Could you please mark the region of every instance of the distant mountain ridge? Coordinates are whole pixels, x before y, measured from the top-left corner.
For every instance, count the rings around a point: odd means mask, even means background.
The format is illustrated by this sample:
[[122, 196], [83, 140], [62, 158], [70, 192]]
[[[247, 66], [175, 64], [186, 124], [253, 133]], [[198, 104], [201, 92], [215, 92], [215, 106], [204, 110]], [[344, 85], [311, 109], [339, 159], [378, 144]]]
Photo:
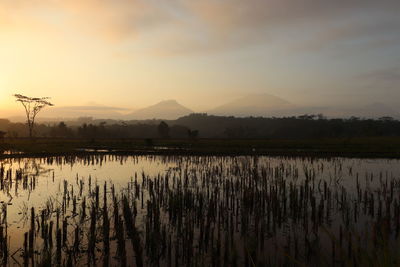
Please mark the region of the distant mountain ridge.
[[389, 116], [397, 118], [400, 118], [400, 113], [396, 111], [392, 108], [382, 103], [377, 102], [369, 104], [359, 107], [343, 109], [342, 112], [336, 110], [335, 113], [337, 117], [341, 117], [347, 114], [347, 116], [352, 116], [368, 118], [377, 118], [382, 117]]
[[243, 117], [250, 116], [269, 116], [288, 111], [297, 108], [297, 106], [279, 97], [268, 94], [256, 94], [245, 96], [232, 101], [210, 110], [206, 112], [212, 115], [233, 116]]
[[280, 117], [297, 116], [305, 114], [322, 114], [327, 117], [346, 118], [354, 116], [354, 117], [369, 118], [378, 118], [388, 116], [400, 119], [400, 112], [398, 112], [383, 103], [377, 103], [379, 102], [364, 105], [350, 106], [303, 106], [297, 105], [278, 97], [267, 94], [255, 94], [242, 97], [210, 110], [206, 112], [211, 115], [243, 117], [248, 117], [252, 116], [259, 117]]
[[151, 106], [143, 108], [131, 113], [124, 116], [124, 119], [136, 120], [153, 119], [161, 119], [172, 120], [192, 113], [194, 111], [180, 104], [175, 100], [165, 100]]
[[[385, 104], [379, 102], [361, 105], [348, 106], [303, 106], [292, 103], [282, 98], [268, 94], [252, 94], [234, 100], [204, 112], [210, 115], [242, 117], [286, 117], [297, 116], [307, 114], [322, 114], [329, 118], [347, 118], [352, 117], [369, 118], [392, 117], [396, 119], [400, 119], [400, 112]], [[39, 114], [38, 121], [59, 121], [67, 119], [83, 117], [91, 117], [95, 119], [130, 120], [150, 120], [154, 119], [165, 120], [174, 120], [187, 115], [194, 113], [191, 109], [182, 105], [175, 100], [171, 100], [162, 101], [153, 105], [128, 113], [131, 109], [98, 105], [53, 107], [44, 109], [44, 111]], [[25, 119], [21, 110], [21, 115], [9, 118], [13, 121], [20, 121], [24, 123]]]

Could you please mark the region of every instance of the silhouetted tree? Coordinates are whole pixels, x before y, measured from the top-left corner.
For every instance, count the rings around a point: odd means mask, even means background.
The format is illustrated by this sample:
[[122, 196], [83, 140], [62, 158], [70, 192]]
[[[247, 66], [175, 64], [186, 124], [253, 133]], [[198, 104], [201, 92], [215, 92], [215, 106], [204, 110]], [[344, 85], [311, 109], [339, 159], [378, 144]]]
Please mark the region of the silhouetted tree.
[[380, 117], [379, 120], [389, 122], [394, 121], [394, 118], [389, 116], [383, 116], [385, 117]]
[[190, 128], [187, 132], [189, 138], [194, 139], [196, 139], [198, 137], [199, 131], [197, 130], [190, 130]]
[[2, 131], [0, 131], [0, 141], [1, 143], [4, 139], [5, 134], [6, 136], [6, 132]]
[[57, 125], [52, 128], [50, 132], [50, 135], [53, 137], [72, 137], [73, 135], [73, 133], [71, 129], [62, 121]]
[[187, 138], [188, 138], [187, 132], [190, 130], [188, 127], [180, 125], [172, 125], [171, 127], [170, 125], [169, 137], [174, 138], [180, 139]]
[[41, 110], [47, 106], [54, 106], [53, 104], [48, 101], [49, 97], [42, 97], [38, 98], [34, 97], [30, 97], [19, 94], [14, 94], [14, 97], [16, 97], [16, 101], [21, 103], [23, 105], [26, 114], [29, 133], [29, 137], [32, 138], [33, 136], [33, 130], [36, 116]]
[[158, 125], [158, 132], [160, 136], [160, 137], [164, 138], [168, 138], [169, 137], [169, 133], [170, 129], [168, 125], [168, 124], [163, 121]]
[[[383, 117], [378, 119], [352, 118], [343, 118], [329, 119], [319, 115], [308, 115], [301, 118], [296, 117], [272, 118], [253, 117], [243, 118], [216, 116], [210, 116], [202, 114], [193, 114], [178, 119], [161, 122], [161, 120], [141, 121], [129, 121], [123, 122], [108, 120], [94, 120], [88, 124], [81, 124], [76, 121], [68, 121], [68, 123], [46, 124], [35, 124], [35, 136], [72, 137], [95, 139], [137, 138], [144, 139], [167, 138], [181, 139], [190, 138], [224, 138], [269, 139], [304, 139], [327, 138], [343, 138], [395, 136], [400, 136], [400, 121], [396, 118]], [[8, 137], [14, 138], [27, 136], [26, 123], [13, 123], [4, 119], [0, 119], [0, 131], [7, 132]], [[149, 145], [153, 144], [149, 141], [145, 141]]]

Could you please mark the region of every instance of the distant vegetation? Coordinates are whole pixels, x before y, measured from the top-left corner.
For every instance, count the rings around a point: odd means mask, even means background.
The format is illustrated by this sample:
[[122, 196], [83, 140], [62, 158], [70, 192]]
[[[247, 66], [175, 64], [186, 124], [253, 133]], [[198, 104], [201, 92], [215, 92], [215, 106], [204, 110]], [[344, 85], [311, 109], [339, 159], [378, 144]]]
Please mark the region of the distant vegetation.
[[[328, 138], [378, 137], [393, 137], [400, 136], [400, 121], [389, 117], [383, 117], [379, 119], [365, 119], [353, 117], [348, 119], [328, 119], [321, 115], [306, 115], [294, 117], [276, 118], [250, 117], [244, 118], [213, 116], [205, 114], [192, 114], [175, 120], [164, 120], [123, 121], [109, 120], [93, 120], [89, 118], [82, 118], [74, 121], [53, 123], [43, 123], [35, 125], [35, 136], [40, 137], [93, 138], [171, 138], [175, 139], [196, 138], [265, 139], [305, 139]], [[29, 137], [29, 132], [25, 123], [13, 123], [6, 119], [0, 119], [0, 131], [6, 132], [7, 138]]]

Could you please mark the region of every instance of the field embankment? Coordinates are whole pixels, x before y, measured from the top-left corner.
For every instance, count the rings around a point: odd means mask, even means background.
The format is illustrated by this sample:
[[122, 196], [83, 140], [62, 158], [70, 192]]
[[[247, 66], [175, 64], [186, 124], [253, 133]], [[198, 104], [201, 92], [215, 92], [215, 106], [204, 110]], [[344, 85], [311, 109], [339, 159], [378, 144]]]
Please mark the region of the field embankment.
[[8, 157], [21, 155], [28, 156], [33, 156], [67, 154], [103, 153], [138, 154], [177, 154], [182, 155], [186, 154], [203, 155], [249, 155], [253, 154], [264, 155], [297, 156], [317, 156], [328, 157], [333, 156], [356, 157], [377, 157], [400, 158], [400, 137], [375, 137], [373, 138], [353, 138], [309, 139], [199, 139], [192, 140], [188, 139], [89, 139], [67, 138], [39, 138], [32, 140], [25, 138], [20, 138], [6, 139], [0, 142], [0, 150], [3, 151], [3, 157]]

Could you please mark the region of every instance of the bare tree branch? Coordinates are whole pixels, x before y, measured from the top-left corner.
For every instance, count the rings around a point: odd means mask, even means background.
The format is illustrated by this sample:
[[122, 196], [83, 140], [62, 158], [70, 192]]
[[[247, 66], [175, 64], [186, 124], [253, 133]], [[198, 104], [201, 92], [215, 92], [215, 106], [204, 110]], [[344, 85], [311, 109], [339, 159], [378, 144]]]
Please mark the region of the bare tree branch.
[[20, 102], [23, 106], [25, 110], [29, 132], [29, 137], [32, 138], [33, 136], [33, 130], [36, 116], [41, 110], [47, 106], [53, 106], [55, 105], [48, 101], [51, 98], [47, 97], [39, 97], [41, 98], [34, 97], [30, 97], [20, 94], [14, 94], [13, 96], [15, 97], [17, 102]]

